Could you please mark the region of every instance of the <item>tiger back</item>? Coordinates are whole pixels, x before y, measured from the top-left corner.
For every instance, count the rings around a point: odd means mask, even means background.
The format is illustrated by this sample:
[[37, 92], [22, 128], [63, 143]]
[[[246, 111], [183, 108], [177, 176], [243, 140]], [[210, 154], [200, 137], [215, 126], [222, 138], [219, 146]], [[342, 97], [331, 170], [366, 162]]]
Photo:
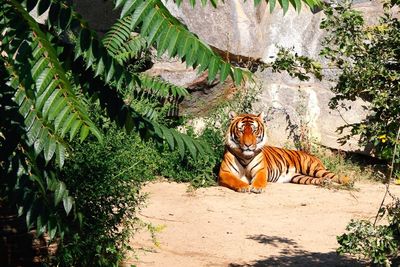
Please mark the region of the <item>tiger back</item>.
[[229, 115], [231, 122], [225, 137], [225, 150], [219, 173], [219, 185], [227, 187], [240, 192], [246, 192], [250, 191], [258, 193], [265, 191], [266, 186], [268, 182], [307, 184], [319, 185], [326, 180], [341, 183], [349, 183], [348, 177], [339, 178], [337, 175], [327, 170], [318, 158], [305, 152], [301, 151], [284, 149], [267, 145], [266, 127], [263, 121], [263, 115], [245, 114], [236, 115], [233, 111]]

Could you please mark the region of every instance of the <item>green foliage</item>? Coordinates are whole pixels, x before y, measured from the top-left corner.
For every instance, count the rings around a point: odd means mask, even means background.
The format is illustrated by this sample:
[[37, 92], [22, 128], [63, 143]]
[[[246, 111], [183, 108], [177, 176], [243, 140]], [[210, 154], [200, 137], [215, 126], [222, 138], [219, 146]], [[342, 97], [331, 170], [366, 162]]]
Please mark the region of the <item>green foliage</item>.
[[[177, 152], [173, 152], [165, 150], [161, 155], [161, 159], [158, 163], [160, 164], [160, 175], [162, 176], [178, 182], [189, 182], [194, 188], [215, 185], [216, 183], [220, 162], [224, 151], [224, 144], [223, 139], [218, 130], [212, 129], [213, 125], [208, 125], [206, 129], [196, 138], [209, 145], [211, 149], [208, 153], [205, 153], [196, 158], [186, 156], [182, 159]], [[195, 137], [193, 131], [189, 128], [189, 136]]]
[[393, 149], [396, 143], [396, 133], [400, 125], [400, 32], [400, 23], [397, 17], [393, 17], [391, 9], [396, 2], [390, 3], [384, 2], [384, 13], [380, 18], [377, 25], [366, 25], [360, 12], [352, 9], [350, 3], [344, 3], [334, 7], [325, 8], [326, 19], [321, 24], [321, 28], [326, 30], [327, 34], [323, 43], [324, 47], [321, 53], [333, 65], [339, 68], [341, 72], [337, 85], [332, 89], [337, 95], [331, 100], [330, 107], [336, 107], [340, 105], [348, 109], [352, 108], [343, 104], [342, 100], [354, 100], [359, 97], [369, 103], [365, 107], [369, 112], [368, 117], [362, 122], [348, 125], [340, 129], [350, 128], [351, 133], [340, 139], [344, 143], [350, 136], [359, 135], [361, 145], [372, 143], [378, 156], [387, 160], [391, 159], [393, 155]]
[[272, 72], [279, 72], [286, 71], [291, 77], [295, 77], [302, 81], [306, 81], [310, 79], [309, 74], [313, 74], [317, 79], [321, 80], [322, 76], [321, 72], [322, 68], [319, 62], [315, 61], [308, 57], [299, 55], [293, 51], [295, 48], [287, 49], [283, 47], [277, 47], [279, 48], [276, 59], [271, 63], [264, 63], [260, 66], [262, 71], [267, 68], [272, 68]]
[[244, 72], [239, 68], [234, 68], [228, 63], [224, 61], [205, 43], [198, 39], [196, 35], [189, 31], [180, 21], [173, 17], [161, 1], [155, 0], [148, 1], [140, 0], [135, 1], [117, 1], [116, 7], [122, 7], [121, 18], [118, 22], [118, 27], [113, 27], [104, 39], [104, 44], [111, 53], [117, 54], [119, 49], [124, 48], [131, 38], [130, 32], [138, 25], [140, 34], [149, 46], [152, 45], [157, 49], [157, 55], [160, 56], [168, 51], [168, 57], [177, 57], [183, 60], [188, 67], [198, 67], [200, 72], [208, 70], [208, 79], [210, 82], [215, 79], [219, 71], [221, 83], [230, 75], [239, 85], [245, 75], [249, 76], [249, 72]]
[[388, 225], [374, 225], [370, 222], [365, 220], [352, 220], [345, 229], [349, 232], [337, 237], [340, 246], [337, 251], [340, 254], [348, 253], [359, 257], [367, 259], [380, 266], [391, 266], [392, 259], [398, 255], [400, 244], [400, 203], [399, 199], [395, 199], [395, 201], [391, 204], [382, 209], [380, 215], [382, 216], [387, 213]]
[[[125, 91], [137, 92], [131, 96], [141, 95], [139, 99], [148, 98], [160, 95], [164, 97], [183, 97], [188, 93], [183, 89], [159, 80], [126, 70], [120, 63], [132, 58], [136, 50], [143, 49], [143, 44], [134, 46], [133, 39], [126, 43], [125, 51], [129, 56], [114, 55], [105, 47], [96, 34], [72, 7], [60, 1], [19, 1], [10, 0], [2, 3], [0, 22], [0, 32], [2, 39], [0, 44], [1, 60], [1, 108], [6, 117], [1, 123], [1, 150], [2, 201], [17, 208], [20, 216], [25, 216], [28, 226], [39, 228], [38, 234], [48, 230], [52, 237], [63, 236], [66, 225], [61, 222], [66, 217], [73, 221], [79, 217], [65, 182], [55, 175], [55, 165], [62, 167], [69, 149], [69, 142], [77, 137], [83, 142], [91, 132], [101, 142], [102, 136], [99, 130], [89, 118], [88, 108], [86, 103], [98, 99], [110, 118], [129, 131], [135, 128], [144, 137], [152, 137], [173, 147], [177, 147], [181, 156], [188, 150], [193, 157], [206, 148], [181, 133], [152, 121], [129, 106], [124, 101]], [[40, 25], [27, 13], [37, 6], [39, 15], [48, 9], [49, 15], [46, 25]]]
[[134, 232], [144, 225], [137, 220], [136, 213], [144, 199], [139, 190], [143, 182], [153, 180], [157, 177], [162, 176], [177, 182], [189, 182], [195, 187], [215, 185], [216, 176], [216, 167], [219, 163], [223, 150], [223, 142], [218, 134], [211, 129], [207, 129], [199, 138], [202, 142], [206, 142], [213, 147], [213, 153], [205, 153], [196, 158], [186, 155], [182, 158], [178, 151], [171, 151], [167, 146], [161, 147], [152, 141], [143, 141], [137, 133], [128, 134], [119, 128], [106, 117], [100, 114], [95, 106], [91, 108], [95, 111], [94, 115], [96, 123], [102, 126], [104, 132], [104, 143], [99, 143], [91, 137], [83, 143], [75, 142], [73, 146], [73, 151], [70, 155], [61, 174], [61, 179], [65, 180], [71, 194], [76, 200], [76, 209], [82, 213], [82, 226], [75, 225], [74, 229], [66, 234], [60, 246], [57, 257], [57, 262], [62, 266], [113, 266], [121, 262], [130, 247], [126, 245]]
[[386, 166], [385, 164], [380, 164], [370, 158], [366, 156], [360, 155], [355, 155], [350, 153], [346, 153], [342, 151], [333, 151], [319, 147], [311, 146], [311, 150], [310, 153], [318, 157], [323, 163], [326, 168], [342, 177], [344, 176], [351, 177], [351, 182], [361, 181], [365, 181], [367, 180], [377, 182], [377, 181], [381, 182], [385, 177], [384, 171]]
[[129, 239], [139, 226], [137, 222], [137, 212], [145, 198], [138, 192], [143, 181], [154, 179], [154, 174], [158, 168], [157, 160], [160, 156], [154, 145], [145, 145], [137, 134], [128, 135], [112, 123], [105, 127], [104, 142], [100, 144], [92, 139], [81, 144], [77, 142], [73, 145], [74, 149], [61, 174], [62, 179], [66, 181], [67, 186], [76, 200], [76, 207], [83, 215], [82, 227], [77, 226], [72, 233], [66, 235], [58, 251], [58, 263], [62, 266], [118, 266], [129, 248], [128, 243]]

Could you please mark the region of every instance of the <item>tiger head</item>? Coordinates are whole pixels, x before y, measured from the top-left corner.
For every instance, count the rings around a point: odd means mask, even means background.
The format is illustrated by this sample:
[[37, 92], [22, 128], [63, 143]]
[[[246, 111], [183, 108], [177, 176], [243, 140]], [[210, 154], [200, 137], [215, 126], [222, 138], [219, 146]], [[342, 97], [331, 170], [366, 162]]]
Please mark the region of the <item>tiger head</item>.
[[263, 122], [263, 116], [261, 112], [259, 115], [249, 114], [242, 114], [238, 115], [234, 112], [229, 112], [229, 118], [231, 119], [231, 123], [227, 132], [226, 137], [226, 144], [228, 148], [236, 155], [244, 158], [249, 159], [257, 155], [266, 144], [267, 139], [266, 134], [265, 124]]

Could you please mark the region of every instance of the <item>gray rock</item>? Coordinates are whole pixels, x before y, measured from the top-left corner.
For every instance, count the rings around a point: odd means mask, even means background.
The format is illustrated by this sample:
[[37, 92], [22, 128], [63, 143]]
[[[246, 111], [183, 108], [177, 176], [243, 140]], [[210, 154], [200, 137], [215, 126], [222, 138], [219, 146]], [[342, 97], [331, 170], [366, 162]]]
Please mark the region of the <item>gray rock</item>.
[[[358, 145], [358, 139], [354, 136], [345, 145], [338, 143], [338, 138], [348, 133], [346, 130], [341, 134], [336, 130], [340, 127], [349, 124], [359, 122], [368, 114], [365, 108], [368, 104], [360, 100], [353, 102], [345, 102], [345, 106], [334, 110], [329, 108], [328, 104], [334, 93], [329, 90], [329, 85], [325, 83], [313, 82], [299, 82], [287, 75], [266, 73], [257, 74], [260, 81], [269, 81], [262, 84], [261, 93], [253, 106], [255, 113], [263, 111], [266, 117], [266, 122], [268, 129], [269, 143], [277, 146], [294, 147], [296, 142], [302, 139], [327, 147], [342, 150], [368, 154], [369, 150]], [[286, 79], [286, 83], [279, 82], [282, 76]]]
[[[185, 1], [179, 9], [172, 1], [167, 1], [166, 5], [172, 13], [187, 25], [189, 29], [212, 46], [236, 54], [268, 62], [272, 61], [277, 51], [277, 45], [294, 49], [298, 54], [308, 56], [319, 60], [320, 43], [323, 37], [323, 31], [319, 29], [319, 25], [324, 16], [323, 12], [313, 13], [304, 6], [299, 14], [291, 7], [284, 17], [282, 9], [276, 8], [271, 14], [268, 7], [264, 2], [255, 8], [252, 1], [231, 0], [220, 3], [217, 10], [210, 6], [202, 7], [198, 4], [194, 9]], [[273, 74], [269, 71], [257, 74], [257, 79], [262, 88], [259, 98], [253, 105], [255, 112], [263, 111], [267, 116], [268, 132], [271, 144], [281, 146], [292, 146], [297, 139], [304, 135], [314, 142], [330, 148], [369, 154], [369, 149], [358, 146], [357, 137], [352, 138], [344, 146], [337, 140], [347, 132], [341, 134], [336, 130], [344, 125], [362, 121], [367, 114], [365, 107], [369, 105], [360, 100], [344, 103], [349, 109], [332, 110], [328, 106], [329, 101], [334, 95], [330, 90], [334, 83], [327, 81], [320, 81], [313, 79], [307, 82], [301, 82], [283, 73], [279, 74]], [[376, 22], [378, 15], [382, 13], [382, 8], [378, 1], [358, 1], [353, 5], [365, 14], [368, 23]], [[338, 72], [325, 66], [325, 77], [329, 79], [337, 76]]]

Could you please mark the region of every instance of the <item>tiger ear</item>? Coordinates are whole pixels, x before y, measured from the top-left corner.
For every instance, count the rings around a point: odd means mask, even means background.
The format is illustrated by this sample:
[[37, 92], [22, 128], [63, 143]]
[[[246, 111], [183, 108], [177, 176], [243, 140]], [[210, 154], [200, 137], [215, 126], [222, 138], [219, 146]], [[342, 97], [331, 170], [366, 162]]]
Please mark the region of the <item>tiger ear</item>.
[[230, 111], [229, 114], [229, 118], [230, 120], [234, 119], [237, 115], [234, 111]]

